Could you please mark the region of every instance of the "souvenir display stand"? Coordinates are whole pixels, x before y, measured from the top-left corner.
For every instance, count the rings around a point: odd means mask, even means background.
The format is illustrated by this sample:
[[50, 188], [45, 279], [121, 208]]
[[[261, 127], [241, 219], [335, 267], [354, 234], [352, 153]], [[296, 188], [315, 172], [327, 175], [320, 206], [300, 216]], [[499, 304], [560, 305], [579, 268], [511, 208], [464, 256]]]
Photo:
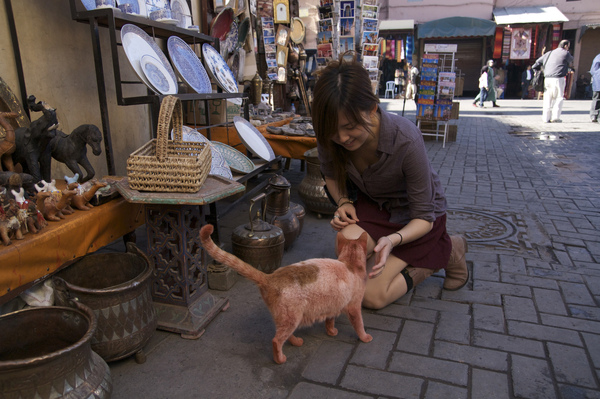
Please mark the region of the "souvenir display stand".
[[208, 272], [207, 255], [201, 246], [199, 232], [211, 213], [207, 206], [219, 200], [244, 191], [244, 186], [237, 182], [210, 174], [198, 193], [171, 193], [141, 192], [131, 189], [126, 179], [119, 182], [117, 188], [123, 197], [130, 203], [143, 204], [145, 213], [149, 256], [155, 263], [156, 278], [152, 288], [152, 295], [158, 318], [158, 328], [178, 333], [184, 338], [198, 338], [203, 332], [205, 326], [229, 303], [227, 298], [216, 298], [208, 292]]
[[418, 90], [417, 115], [417, 126], [425, 137], [442, 138], [444, 149], [450, 130], [449, 120], [458, 119], [458, 104], [454, 106], [453, 101], [456, 83], [456, 74], [454, 70], [454, 58], [455, 50], [451, 51], [453, 45], [443, 45], [441, 49], [436, 47], [437, 45], [432, 45], [432, 49], [427, 47], [422, 59], [421, 80]]

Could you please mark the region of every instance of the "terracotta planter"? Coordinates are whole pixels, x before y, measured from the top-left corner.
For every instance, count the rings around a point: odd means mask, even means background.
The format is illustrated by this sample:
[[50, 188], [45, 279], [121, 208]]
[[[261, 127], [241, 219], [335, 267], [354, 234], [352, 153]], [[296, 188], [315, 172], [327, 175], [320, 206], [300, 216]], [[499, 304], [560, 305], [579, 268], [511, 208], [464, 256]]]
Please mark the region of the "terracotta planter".
[[155, 332], [157, 325], [157, 319], [151, 296], [151, 283], [153, 272], [152, 264], [148, 257], [132, 243], [127, 243], [127, 253], [112, 253], [90, 254], [77, 259], [71, 264], [53, 277], [56, 304], [60, 305], [68, 302], [71, 298], [75, 298], [90, 307], [94, 312], [98, 320], [98, 328], [91, 341], [92, 349], [108, 362], [117, 360], [135, 354], [137, 363], [145, 362], [145, 358], [142, 349]]
[[45, 399], [62, 397], [75, 398], [110, 398], [112, 391], [112, 382], [109, 368], [103, 359], [91, 350], [91, 340], [96, 328], [96, 319], [90, 308], [77, 304], [78, 309], [67, 307], [38, 307], [18, 311], [0, 317], [0, 398]]

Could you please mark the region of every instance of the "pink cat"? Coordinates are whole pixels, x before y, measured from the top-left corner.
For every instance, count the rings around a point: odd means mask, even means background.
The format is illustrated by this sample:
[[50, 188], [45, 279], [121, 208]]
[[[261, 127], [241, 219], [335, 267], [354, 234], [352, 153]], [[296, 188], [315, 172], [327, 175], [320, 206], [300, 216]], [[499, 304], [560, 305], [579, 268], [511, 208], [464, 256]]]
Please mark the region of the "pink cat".
[[281, 349], [287, 339], [293, 346], [302, 346], [303, 340], [292, 335], [299, 326], [307, 326], [325, 320], [327, 334], [331, 336], [337, 335], [338, 330], [334, 327], [335, 317], [344, 311], [362, 342], [369, 342], [374, 338], [365, 332], [361, 311], [361, 303], [364, 295], [367, 276], [366, 265], [367, 234], [363, 233], [359, 240], [347, 240], [339, 233], [337, 245], [339, 253], [338, 260], [324, 258], [307, 260], [277, 269], [271, 274], [265, 274], [231, 254], [224, 251], [215, 245], [210, 236], [213, 231], [213, 225], [205, 225], [200, 232], [202, 245], [215, 260], [231, 267], [247, 278], [253, 281], [258, 286], [264, 301], [270, 311], [276, 325], [276, 334], [272, 341], [274, 361], [280, 365], [287, 360]]

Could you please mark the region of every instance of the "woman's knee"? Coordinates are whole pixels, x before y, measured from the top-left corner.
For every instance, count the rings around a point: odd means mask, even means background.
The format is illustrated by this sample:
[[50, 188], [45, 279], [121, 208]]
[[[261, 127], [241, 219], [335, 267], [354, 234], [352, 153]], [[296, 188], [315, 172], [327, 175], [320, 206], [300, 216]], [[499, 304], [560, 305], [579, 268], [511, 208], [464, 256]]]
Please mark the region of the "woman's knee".
[[378, 310], [383, 308], [388, 305], [387, 300], [381, 294], [377, 293], [371, 293], [365, 292], [362, 303], [362, 306], [369, 309]]

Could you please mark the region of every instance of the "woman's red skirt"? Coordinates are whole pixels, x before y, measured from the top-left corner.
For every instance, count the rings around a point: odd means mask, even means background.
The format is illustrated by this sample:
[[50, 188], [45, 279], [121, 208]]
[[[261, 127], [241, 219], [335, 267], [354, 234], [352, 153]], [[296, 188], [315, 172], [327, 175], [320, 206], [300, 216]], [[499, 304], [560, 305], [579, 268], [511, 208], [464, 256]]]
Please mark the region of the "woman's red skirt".
[[[452, 246], [450, 238], [446, 230], [446, 213], [442, 216], [437, 218], [433, 224], [432, 230], [424, 236], [412, 242], [397, 246], [392, 250], [392, 254], [414, 267], [433, 269], [441, 269], [445, 268], [449, 260]], [[368, 233], [376, 242], [383, 236], [389, 235], [400, 230], [404, 225], [389, 222], [390, 217], [390, 213], [384, 209], [380, 209], [377, 203], [366, 196], [359, 192], [358, 199], [355, 204], [358, 219], [359, 219], [358, 225]]]

